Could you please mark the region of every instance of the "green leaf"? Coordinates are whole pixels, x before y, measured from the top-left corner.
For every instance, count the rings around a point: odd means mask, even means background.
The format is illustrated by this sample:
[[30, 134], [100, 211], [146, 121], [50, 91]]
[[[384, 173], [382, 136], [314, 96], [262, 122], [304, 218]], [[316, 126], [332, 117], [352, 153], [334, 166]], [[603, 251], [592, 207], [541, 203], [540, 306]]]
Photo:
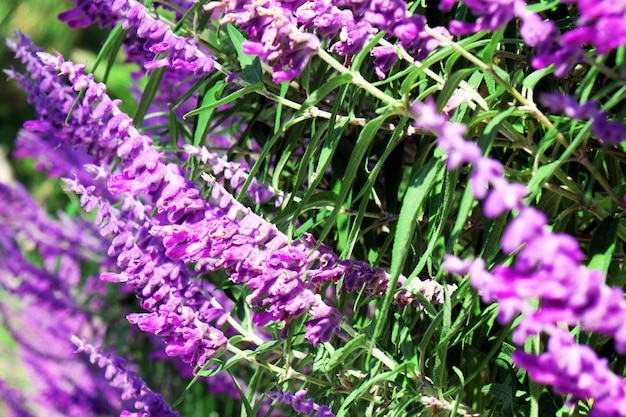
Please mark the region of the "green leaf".
[[337, 195], [331, 191], [323, 191], [312, 195], [307, 201], [299, 205], [289, 205], [284, 209], [274, 218], [274, 222], [278, 224], [284, 221], [288, 218], [293, 217], [295, 212], [302, 213], [314, 209], [325, 209], [329, 207], [332, 208], [337, 199]]
[[103, 77], [103, 82], [106, 83], [111, 69], [115, 61], [115, 59], [126, 37], [128, 31], [123, 29], [122, 23], [115, 26], [107, 38], [99, 52], [92, 68], [90, 72], [95, 72], [102, 60], [106, 59], [106, 68]]
[[158, 92], [160, 84], [165, 72], [166, 67], [159, 67], [152, 71], [150, 75], [139, 104], [133, 118], [133, 122], [136, 127], [141, 126], [142, 123], [149, 107], [153, 102]]
[[[365, 184], [361, 186], [361, 189], [354, 199], [355, 201], [362, 198], [357, 215], [352, 223], [351, 230], [347, 242], [346, 247], [341, 255], [341, 259], [348, 259], [359, 236], [366, 232], [360, 228], [369, 200], [369, 196], [377, 178], [385, 163], [399, 142], [405, 139], [403, 133], [405, 125], [408, 121], [408, 117], [403, 117], [396, 127], [385, 149], [372, 170], [369, 174]], [[391, 183], [386, 181], [387, 189], [394, 189]], [[395, 189], [397, 194], [397, 186]], [[386, 177], [386, 180], [391, 178]]]
[[[193, 136], [193, 142], [194, 146], [200, 146], [205, 140], [210, 128], [210, 126], [216, 107], [212, 107], [206, 111], [199, 114], [197, 121], [196, 120]], [[203, 91], [200, 97], [200, 107], [208, 107], [217, 102], [219, 97], [226, 86], [227, 85], [223, 79], [219, 79]]]
[[589, 247], [589, 268], [599, 270], [606, 274], [608, 271], [616, 245], [616, 237], [619, 224], [619, 219], [615, 217], [607, 217], [601, 221], [596, 229]]
[[398, 366], [395, 370], [386, 372], [380, 373], [373, 377], [364, 379], [362, 383], [353, 390], [343, 402], [336, 415], [339, 416], [348, 416], [348, 411], [353, 402], [365, 394], [376, 384], [383, 381], [392, 381], [397, 374], [402, 371], [406, 371], [405, 366]]
[[472, 67], [465, 69], [453, 72], [451, 76], [447, 80], [444, 87], [441, 91], [437, 97], [437, 109], [440, 113], [444, 107], [457, 88], [461, 81], [463, 81], [467, 76], [475, 71]]
[[591, 127], [591, 121], [589, 121], [565, 150], [557, 160], [541, 166], [537, 170], [529, 182], [527, 187], [530, 195], [526, 198], [526, 202], [532, 202], [542, 189], [544, 184], [551, 178], [554, 173], [571, 155], [587, 137], [589, 128]]
[[331, 356], [325, 366], [325, 372], [328, 372], [340, 365], [344, 363], [349, 356], [358, 349], [366, 346], [366, 342], [368, 338], [365, 333], [360, 333], [358, 336], [350, 340], [343, 346], [335, 351]]
[[171, 146], [175, 148], [177, 146], [178, 136], [178, 126], [176, 114], [171, 104], [168, 104], [169, 111], [168, 120], [168, 129], [170, 147]]
[[336, 219], [350, 192], [358, 170], [367, 151], [383, 123], [392, 114], [385, 113], [369, 121], [364, 127], [358, 137], [346, 168], [338, 197], [332, 213], [330, 215], [324, 228], [319, 236], [319, 243], [324, 240], [335, 223]]
[[405, 194], [397, 223], [392, 252], [392, 258], [389, 283], [382, 305], [377, 311], [375, 328], [371, 338], [372, 349], [385, 324], [398, 281], [403, 269], [409, 251], [417, 223], [417, 215], [430, 190], [444, 170], [443, 161], [437, 158], [433, 158], [419, 170], [416, 176], [409, 186]]
[[[433, 218], [433, 223], [437, 222], [436, 228], [431, 228], [432, 232], [428, 236], [428, 245], [421, 255], [417, 265], [410, 274], [403, 287], [408, 287], [411, 281], [419, 275], [436, 247], [438, 240], [441, 236], [452, 207], [451, 201], [456, 188], [456, 183], [458, 179], [458, 173], [445, 172], [445, 185], [442, 202], [438, 206], [437, 210]], [[457, 216], [462, 214], [461, 210], [465, 206], [461, 205]]]
[[200, 107], [184, 115], [183, 118], [185, 119], [189, 117], [197, 115], [204, 112], [210, 111], [224, 104], [229, 103], [246, 94], [250, 92], [263, 91], [263, 83], [257, 83], [245, 87], [240, 89], [229, 95], [221, 99]]
[[315, 105], [322, 100], [328, 97], [328, 96], [332, 91], [341, 86], [350, 83], [353, 79], [353, 75], [349, 73], [345, 73], [331, 78], [325, 83], [317, 89], [309, 94], [309, 95], [303, 103], [300, 111], [299, 109], [299, 113], [303, 113], [307, 109]]
[[354, 72], [358, 72], [363, 62], [367, 56], [369, 56], [370, 51], [376, 46], [380, 39], [384, 38], [385, 32], [380, 30], [368, 43], [354, 58], [352, 64], [352, 69]]
[[231, 24], [227, 24], [227, 32], [236, 50], [238, 59], [242, 70], [242, 78], [246, 81], [252, 84], [261, 83], [263, 79], [263, 72], [260, 60], [257, 56], [248, 55], [243, 52], [242, 48], [242, 44], [245, 40], [244, 36], [236, 27]]
[[514, 397], [511, 386], [506, 385], [497, 383], [493, 383], [484, 386], [481, 390], [482, 392], [487, 393], [499, 399], [503, 404], [502, 411], [506, 417], [513, 417], [513, 412], [512, 405]]
[[505, 24], [504, 26], [490, 36], [489, 42], [487, 46], [478, 54], [477, 54], [480, 59], [484, 62], [488, 63], [493, 62], [493, 56], [496, 50], [501, 45], [501, 41], [503, 37], [506, 28]]
[[537, 70], [526, 76], [522, 83], [523, 87], [524, 87], [530, 90], [533, 90], [537, 83], [542, 79], [548, 75], [554, 72], [554, 66], [550, 66], [540, 70]]
[[240, 384], [239, 380], [236, 376], [229, 372], [229, 373], [240, 396], [243, 406], [241, 410], [241, 417], [254, 417], [253, 409], [247, 397], [245, 392], [242, 388]]

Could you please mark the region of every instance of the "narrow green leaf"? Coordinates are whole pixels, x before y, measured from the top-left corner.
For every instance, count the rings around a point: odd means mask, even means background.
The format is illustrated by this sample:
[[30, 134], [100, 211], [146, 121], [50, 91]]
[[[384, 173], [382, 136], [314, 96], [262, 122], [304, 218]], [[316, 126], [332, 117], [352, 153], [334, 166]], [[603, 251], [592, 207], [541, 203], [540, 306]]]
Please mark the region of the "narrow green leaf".
[[437, 158], [433, 158], [420, 169], [406, 191], [398, 219], [392, 252], [392, 258], [388, 288], [381, 307], [377, 310], [375, 327], [371, 339], [371, 345], [373, 348], [385, 324], [398, 281], [403, 269], [409, 251], [417, 223], [417, 215], [431, 188], [442, 173], [444, 166], [443, 161]]
[[493, 62], [493, 56], [496, 50], [499, 46], [503, 37], [506, 28], [506, 24], [504, 26], [490, 36], [489, 42], [487, 45], [478, 55], [483, 62], [489, 62], [487, 63]]
[[550, 66], [543, 69], [535, 71], [525, 77], [522, 83], [523, 87], [524, 87], [530, 90], [534, 89], [536, 85], [540, 80], [554, 72], [554, 66]]
[[[198, 11], [202, 5], [202, 3], [200, 2], [194, 2], [194, 4], [189, 7], [178, 21], [174, 27], [172, 29], [173, 33], [178, 33], [180, 29], [181, 29], [185, 22], [191, 15], [192, 14]], [[198, 27], [202, 27], [204, 26], [200, 26]]]
[[194, 116], [203, 112], [209, 111], [224, 104], [229, 103], [246, 94], [250, 92], [260, 91], [264, 88], [262, 83], [256, 83], [258, 84], [253, 84], [240, 89], [229, 95], [221, 99], [200, 107], [199, 108], [187, 113], [182, 117], [185, 119], [189, 117]]
[[[361, 225], [369, 200], [369, 196], [376, 180], [378, 176], [389, 156], [400, 141], [404, 140], [403, 129], [408, 121], [408, 117], [404, 117], [399, 122], [383, 153], [379, 158], [376, 164], [368, 176], [366, 183], [362, 186], [360, 191], [354, 199], [355, 201], [362, 198], [357, 215], [352, 223], [351, 230], [347, 242], [346, 247], [341, 255], [341, 259], [347, 259], [350, 255], [357, 240], [365, 231], [361, 230]], [[386, 184], [389, 188], [391, 184], [387, 182]]]
[[175, 148], [178, 144], [178, 128], [177, 117], [172, 105], [168, 104], [169, 109], [168, 122], [168, 126], [169, 142], [171, 146]]
[[262, 83], [263, 77], [263, 73], [261, 63], [257, 56], [249, 55], [245, 54], [242, 49], [242, 44], [245, 40], [245, 38], [241, 32], [237, 28], [231, 24], [227, 24], [227, 32], [236, 50], [239, 63], [242, 69], [242, 78], [246, 81], [252, 84]]
[[345, 73], [331, 78], [327, 82], [323, 84], [317, 89], [309, 94], [305, 101], [303, 102], [301, 112], [315, 105], [320, 101], [328, 97], [328, 96], [332, 91], [341, 86], [349, 83], [353, 80], [353, 76], [349, 73]]
[[344, 401], [341, 406], [336, 415], [341, 416], [347, 416], [350, 406], [360, 397], [368, 392], [371, 387], [381, 381], [392, 381], [395, 376], [401, 371], [405, 371], [404, 366], [398, 366], [395, 370], [386, 372], [380, 373], [373, 377], [364, 379], [362, 383], [353, 390]]
[[527, 187], [530, 195], [526, 198], [526, 202], [532, 202], [542, 189], [544, 184], [551, 178], [554, 173], [571, 155], [587, 137], [589, 128], [591, 127], [591, 121], [589, 121], [565, 150], [561, 155], [558, 160], [551, 162], [540, 167], [530, 180]]
[[296, 223], [297, 218], [311, 197], [316, 193], [316, 189], [324, 177], [324, 173], [330, 164], [331, 160], [337, 149], [342, 136], [348, 125], [348, 120], [344, 119], [336, 124], [337, 115], [344, 101], [350, 86], [344, 83], [341, 87], [337, 95], [337, 100], [334, 101], [331, 117], [328, 124], [326, 141], [320, 152], [318, 159], [318, 163], [312, 180], [310, 179], [308, 188], [292, 218], [293, 219], [288, 228], [288, 236], [292, 236]]
[[[282, 101], [278, 102], [276, 112], [274, 123], [274, 133], [276, 133], [280, 127], [281, 122], [282, 118], [282, 114], [284, 105]], [[285, 98], [287, 93], [289, 89], [289, 82], [282, 82], [280, 88], [280, 97]]]
[[251, 404], [246, 396], [246, 392], [242, 389], [238, 378], [229, 371], [229, 373], [240, 396], [243, 407], [241, 410], [241, 417], [254, 417], [253, 410]]
[[595, 232], [589, 247], [589, 268], [599, 270], [606, 274], [608, 271], [616, 245], [616, 237], [619, 224], [619, 219], [614, 217], [607, 217], [600, 222]]
[[360, 166], [365, 155], [381, 126], [391, 114], [385, 113], [369, 121], [364, 127], [358, 137], [346, 168], [338, 197], [333, 211], [329, 217], [327, 222], [319, 237], [319, 243], [324, 240], [333, 226], [340, 211], [346, 200], [356, 176], [357, 171]]
[[[418, 263], [405, 282], [404, 287], [410, 286], [410, 282], [418, 276], [426, 265], [427, 262], [433, 252], [442, 233], [453, 205], [451, 201], [456, 190], [456, 183], [458, 179], [458, 173], [445, 172], [445, 178], [444, 189], [442, 201], [433, 217], [436, 222], [436, 228], [432, 228], [433, 232], [428, 235], [428, 245], [421, 255]], [[461, 205], [456, 216], [461, 216], [465, 206]], [[467, 208], [467, 214], [470, 208]]]
[[[196, 147], [203, 143], [209, 131], [211, 122], [216, 108], [215, 105], [204, 112], [199, 113], [197, 121], [196, 120], [193, 139], [193, 143]], [[202, 94], [200, 100], [200, 108], [212, 106], [211, 105], [218, 101], [218, 97], [221, 95], [227, 84], [224, 80], [220, 79], [215, 82], [214, 84], [209, 86]]]
[[462, 70], [456, 71], [451, 74], [447, 80], [443, 88], [437, 97], [436, 103], [438, 112], [441, 112], [444, 107], [457, 88], [461, 81], [463, 81], [467, 76], [476, 70], [472, 68], [468, 68]]
[[133, 119], [134, 126], [140, 127], [142, 123], [149, 107], [153, 102], [158, 92], [160, 84], [165, 72], [166, 67], [159, 67], [152, 71], [150, 75]]
[[387, 32], [381, 31], [376, 34], [354, 58], [352, 64], [352, 69], [354, 72], [358, 72], [363, 62], [367, 56], [369, 56], [370, 51], [376, 46], [380, 39], [382, 39]]
[[514, 400], [512, 389], [510, 386], [503, 384], [496, 383], [492, 383], [484, 386], [481, 390], [482, 392], [487, 393], [499, 399], [503, 404], [502, 411], [506, 417], [513, 417], [512, 408], [513, 398]]
[[90, 72], [94, 73], [103, 59], [107, 59], [105, 71], [103, 77], [103, 82], [106, 83], [112, 67], [115, 61], [115, 59], [126, 37], [128, 31], [123, 29], [122, 23], [118, 23], [113, 29], [105, 41], [97, 56], [93, 66]]
[[340, 365], [344, 363], [349, 356], [358, 349], [366, 346], [366, 342], [368, 338], [365, 333], [361, 333], [356, 337], [350, 340], [343, 346], [335, 351], [331, 356], [325, 366], [325, 372], [328, 372]]

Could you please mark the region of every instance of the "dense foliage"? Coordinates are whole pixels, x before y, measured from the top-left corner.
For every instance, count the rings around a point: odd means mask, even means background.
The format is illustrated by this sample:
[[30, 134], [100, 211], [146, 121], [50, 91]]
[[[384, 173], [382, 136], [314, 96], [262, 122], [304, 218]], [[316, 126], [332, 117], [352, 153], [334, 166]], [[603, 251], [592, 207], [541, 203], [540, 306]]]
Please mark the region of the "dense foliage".
[[[40, 47], [19, 30], [6, 40], [16, 59], [5, 75], [24, 91], [37, 116], [24, 123], [13, 144], [12, 158], [31, 161], [26, 171], [50, 188], [42, 196], [7, 175], [0, 179], [0, 339], [4, 358], [0, 375], [0, 412], [10, 416], [315, 416], [626, 416], [626, 300], [624, 296], [625, 182], [626, 3], [606, 0], [452, 0], [408, 2], [397, 0], [196, 1], [74, 0], [57, 18], [71, 29], [99, 28], [105, 40], [92, 62], [79, 63]], [[131, 74], [123, 88], [108, 89], [116, 73]]]

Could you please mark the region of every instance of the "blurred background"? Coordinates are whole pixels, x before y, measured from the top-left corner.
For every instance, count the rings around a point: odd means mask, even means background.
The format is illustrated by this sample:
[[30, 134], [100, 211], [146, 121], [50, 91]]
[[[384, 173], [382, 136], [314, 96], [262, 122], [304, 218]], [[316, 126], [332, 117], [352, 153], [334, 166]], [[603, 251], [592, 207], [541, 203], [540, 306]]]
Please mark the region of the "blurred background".
[[[57, 17], [59, 13], [71, 8], [75, 5], [68, 1], [40, 0], [1, 0], [0, 5], [0, 69], [14, 68], [20, 71], [21, 63], [15, 60], [12, 51], [7, 48], [5, 40], [18, 30], [31, 37], [34, 43], [42, 47], [49, 52], [58, 51], [65, 57], [75, 62], [88, 64], [94, 62], [99, 49], [107, 36], [107, 32], [95, 27], [77, 30], [71, 30], [65, 23], [58, 21]], [[25, 93], [18, 87], [15, 80], [7, 80], [6, 74], [0, 72], [0, 179], [10, 174], [31, 188], [42, 181], [41, 174], [33, 172], [32, 163], [27, 161], [16, 161], [12, 158], [13, 142], [19, 129], [25, 121], [35, 117], [34, 111], [27, 102]], [[119, 65], [111, 74], [108, 83], [110, 95], [125, 101], [132, 100], [128, 88], [132, 67]], [[124, 60], [120, 55], [118, 63]]]

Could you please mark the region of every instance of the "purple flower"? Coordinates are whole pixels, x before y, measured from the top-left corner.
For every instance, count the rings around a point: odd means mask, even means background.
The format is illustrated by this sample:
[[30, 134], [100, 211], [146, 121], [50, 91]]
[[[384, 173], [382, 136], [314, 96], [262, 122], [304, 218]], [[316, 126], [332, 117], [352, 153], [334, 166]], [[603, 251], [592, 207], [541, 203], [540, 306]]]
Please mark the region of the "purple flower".
[[537, 356], [524, 353], [519, 351], [513, 354], [513, 359], [516, 364], [527, 371], [532, 379], [543, 384], [552, 385], [557, 393], [572, 396], [567, 401], [572, 406], [581, 400], [593, 399], [593, 405], [592, 414], [599, 416], [618, 416], [626, 414], [626, 381], [620, 376], [612, 372], [609, 368], [607, 359], [598, 357], [594, 351], [587, 346], [577, 344], [570, 333], [562, 329], [554, 327], [545, 330], [550, 334], [547, 351]]
[[375, 69], [376, 73], [381, 80], [386, 78], [385, 73], [391, 69], [398, 59], [398, 53], [395, 47], [391, 46], [378, 46], [374, 47], [370, 53], [375, 59], [374, 60]]
[[301, 73], [311, 55], [315, 54], [320, 43], [316, 36], [299, 30], [295, 16], [290, 4], [283, 4], [279, 1], [271, 0], [261, 5], [253, 3], [236, 1], [234, 2], [224, 1], [222, 6], [225, 10], [225, 15], [221, 23], [234, 23], [243, 31], [249, 33], [249, 39], [243, 43], [242, 48], [245, 53], [259, 56], [272, 65], [274, 70], [273, 80], [278, 83], [291, 80]]
[[26, 400], [20, 391], [13, 389], [4, 381], [0, 378], [0, 395], [3, 400], [4, 405], [7, 406], [2, 410], [9, 413], [7, 417], [35, 417], [25, 406]]
[[[225, 346], [227, 340], [207, 324], [222, 317], [225, 313], [200, 295], [204, 289], [195, 290], [187, 271], [179, 262], [194, 263], [200, 272], [225, 268], [234, 282], [247, 284], [253, 291], [247, 301], [258, 310], [255, 321], [260, 324], [281, 321], [288, 325], [295, 318], [309, 311], [312, 320], [305, 323], [309, 340], [314, 344], [329, 340], [337, 330], [342, 317], [336, 310], [323, 302], [318, 293], [320, 284], [328, 280], [336, 280], [344, 270], [329, 249], [319, 249], [316, 256], [309, 256], [317, 244], [310, 237], [288, 244], [287, 237], [270, 224], [236, 201], [232, 195], [211, 180], [212, 192], [208, 202], [201, 198], [199, 190], [186, 179], [180, 167], [165, 162], [163, 154], [153, 148], [151, 140], [137, 131], [130, 118], [119, 110], [116, 103], [109, 99], [102, 85], [95, 83], [91, 77], [83, 74], [83, 68], [66, 61], [60, 56], [40, 54], [44, 63], [67, 77], [77, 91], [86, 90], [83, 116], [94, 130], [89, 139], [74, 133], [72, 124], [51, 125], [50, 129], [60, 129], [74, 146], [87, 145], [106, 161], [118, 156], [120, 173], [109, 178], [108, 190], [129, 206], [121, 212], [93, 193], [94, 189], [68, 180], [70, 189], [80, 194], [83, 206], [90, 210], [100, 207], [96, 221], [103, 235], [114, 234], [109, 252], [123, 272], [103, 274], [105, 280], [130, 283], [149, 313], [128, 316], [130, 320], [144, 330], [160, 335], [168, 345], [167, 353], [182, 355], [185, 361], [202, 364]], [[188, 291], [198, 297], [190, 306]], [[148, 214], [155, 208], [158, 214], [153, 218]], [[182, 307], [184, 297], [191, 310]], [[145, 203], [139, 204], [137, 198], [140, 193]], [[97, 120], [90, 112], [98, 112]]]
[[113, 1], [93, 0], [74, 0], [76, 7], [60, 14], [59, 19], [67, 22], [70, 27], [85, 27], [97, 22], [103, 28], [113, 28], [119, 21], [123, 22], [123, 29], [133, 28], [134, 32], [130, 35], [130, 39], [142, 39], [141, 48], [155, 56], [159, 54], [167, 54], [167, 57], [159, 59], [155, 58], [143, 63], [146, 70], [166, 66], [189, 73], [193, 73], [199, 76], [209, 74], [213, 68], [213, 58], [208, 55], [208, 51], [201, 51], [195, 43], [190, 39], [175, 35], [167, 24], [160, 20], [154, 18], [150, 12], [140, 3], [133, 0], [117, 0]]
[[76, 336], [72, 336], [72, 342], [76, 347], [78, 352], [84, 352], [88, 357], [90, 362], [105, 370], [105, 377], [113, 387], [118, 388], [122, 390], [121, 398], [124, 400], [134, 400], [134, 405], [137, 410], [143, 412], [152, 417], [177, 417], [180, 415], [173, 410], [171, 406], [159, 395], [150, 390], [144, 381], [133, 372], [126, 369], [126, 363], [123, 359], [103, 353], [100, 349], [93, 346]]
[[272, 399], [276, 403], [281, 403], [290, 404], [295, 412], [309, 416], [313, 414], [313, 417], [335, 417], [330, 408], [324, 405], [320, 406], [316, 404], [313, 398], [306, 399], [307, 390], [305, 389], [300, 390], [293, 394], [289, 392], [283, 392], [279, 387], [278, 391], [268, 393], [268, 397]]
[[[29, 390], [24, 392], [25, 402], [35, 414], [45, 413], [52, 416], [89, 416], [115, 413], [121, 405], [116, 399], [118, 394], [103, 384], [103, 380], [92, 374], [87, 363], [73, 356], [68, 336], [72, 333], [101, 340], [105, 329], [91, 320], [90, 315], [83, 308], [83, 302], [92, 310], [101, 307], [99, 293], [102, 289], [93, 278], [81, 276], [81, 262], [98, 260], [105, 247], [102, 241], [93, 235], [93, 230], [79, 220], [73, 221], [66, 217], [59, 221], [51, 220], [42, 208], [38, 207], [27, 192], [22, 187], [0, 184], [0, 197], [4, 203], [0, 209], [0, 287], [4, 296], [0, 305], [0, 316], [3, 328], [7, 330], [16, 344], [15, 354], [26, 376], [37, 376], [32, 379], [28, 378]], [[32, 262], [33, 252], [41, 258], [41, 266]], [[76, 286], [84, 277], [85, 284], [78, 293]]]
[[[228, 160], [226, 154], [212, 151], [203, 146], [197, 147], [190, 145], [185, 145], [184, 149], [187, 154], [196, 156], [211, 169], [210, 174], [214, 176], [222, 179], [221, 185], [229, 184], [234, 194], [238, 194], [242, 190], [244, 182], [248, 179], [249, 166], [245, 161], [235, 162]], [[274, 198], [276, 199], [275, 205], [279, 205], [284, 197], [284, 193], [276, 190], [269, 185], [261, 183], [254, 177], [247, 188], [246, 193], [252, 200], [256, 204], [262, 204]]]
[[626, 140], [626, 126], [624, 123], [608, 120], [608, 113], [600, 110], [598, 104], [593, 101], [589, 101], [583, 104], [578, 103], [572, 96], [555, 93], [546, 93], [541, 96], [542, 103], [554, 112], [562, 112], [571, 118], [592, 121], [592, 129], [601, 142], [618, 145]]
[[[464, 0], [464, 4], [468, 6], [474, 14], [478, 16], [475, 23], [468, 23], [457, 21], [452, 21], [449, 26], [452, 33], [457, 34], [464, 34], [480, 32], [484, 30], [495, 31], [510, 22], [515, 17], [515, 5], [520, 0]], [[444, 1], [440, 3], [440, 9], [445, 11], [450, 9], [458, 1]]]

